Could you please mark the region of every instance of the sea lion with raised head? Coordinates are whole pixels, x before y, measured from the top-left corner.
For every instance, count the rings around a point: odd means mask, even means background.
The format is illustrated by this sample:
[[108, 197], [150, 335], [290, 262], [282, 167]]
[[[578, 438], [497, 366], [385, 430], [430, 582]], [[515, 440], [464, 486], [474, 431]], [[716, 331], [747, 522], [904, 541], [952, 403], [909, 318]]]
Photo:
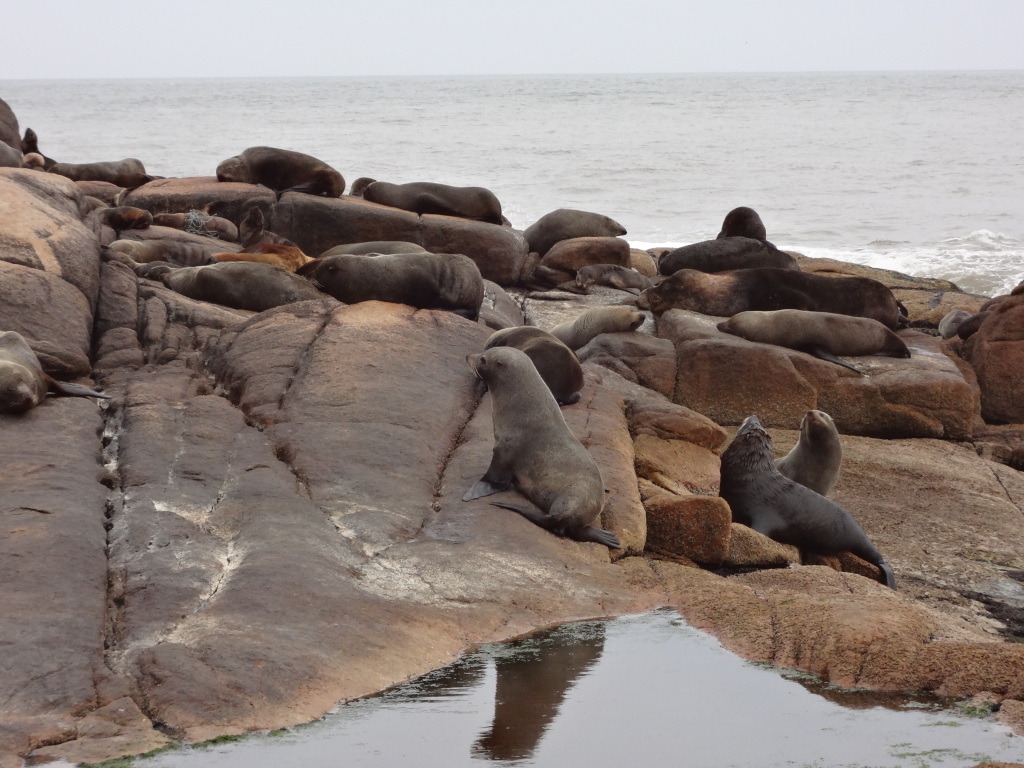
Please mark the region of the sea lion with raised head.
[[48, 172], [58, 174], [75, 181], [102, 181], [129, 189], [135, 188], [147, 183], [155, 178], [147, 173], [141, 161], [134, 158], [127, 158], [119, 161], [96, 162], [90, 163], [69, 163], [59, 162], [45, 166]]
[[838, 431], [831, 417], [825, 412], [818, 410], [808, 410], [801, 421], [799, 441], [786, 456], [775, 460], [775, 466], [783, 475], [823, 496], [828, 496], [838, 477], [842, 461], [843, 451]]
[[49, 392], [58, 395], [111, 399], [109, 396], [77, 384], [57, 381], [44, 372], [36, 355], [22, 336], [15, 331], [0, 332], [0, 413], [21, 414], [40, 404]]
[[766, 228], [757, 212], [747, 206], [743, 206], [732, 209], [726, 216], [723, 222], [721, 230], [717, 236], [718, 239], [733, 237], [739, 237], [750, 238], [763, 241], [767, 239]]
[[584, 381], [583, 370], [574, 352], [555, 336], [539, 328], [530, 326], [518, 326], [497, 331], [489, 337], [485, 345], [485, 350], [497, 347], [511, 347], [523, 351], [532, 361], [559, 405], [570, 405], [579, 401]]
[[636, 305], [658, 314], [674, 308], [692, 311], [707, 315], [729, 317], [744, 311], [771, 311], [785, 309], [799, 309], [873, 318], [891, 329], [899, 329], [907, 324], [905, 312], [889, 288], [877, 280], [863, 277], [829, 277], [800, 271], [771, 268], [753, 268], [722, 274], [713, 274], [687, 269], [677, 271], [640, 295]]
[[721, 472], [720, 495], [730, 506], [733, 521], [747, 526], [771, 539], [809, 551], [827, 555], [848, 551], [877, 566], [883, 573], [887, 586], [896, 589], [893, 571], [851, 514], [834, 502], [783, 475], [774, 464], [772, 453], [772, 441], [756, 415], [751, 415], [743, 422], [736, 436], [721, 456]]
[[598, 335], [605, 333], [630, 332], [640, 327], [646, 320], [646, 314], [631, 307], [621, 306], [601, 306], [588, 308], [573, 320], [562, 323], [551, 329], [551, 334], [561, 341], [573, 351], [580, 349]]
[[598, 264], [585, 266], [577, 270], [575, 282], [576, 286], [585, 293], [589, 293], [592, 285], [600, 285], [637, 294], [651, 286], [652, 282], [650, 278], [631, 268], [613, 264]]
[[217, 166], [216, 173], [219, 182], [238, 182], [263, 185], [278, 193], [278, 197], [285, 192], [292, 191], [334, 198], [342, 196], [346, 184], [341, 173], [326, 163], [312, 156], [300, 152], [264, 146], [249, 147], [239, 154], [223, 161]]
[[374, 181], [363, 189], [362, 198], [368, 201], [420, 214], [434, 214], [451, 216], [501, 225], [502, 221], [501, 204], [491, 191], [482, 187], [459, 187], [430, 182], [411, 182], [402, 184]]
[[[23, 139], [21, 141], [21, 150], [27, 158], [30, 155], [37, 155], [42, 161], [41, 170], [47, 170], [57, 163], [56, 161], [44, 155], [38, 148], [38, 137], [35, 131], [30, 128], [26, 128]], [[33, 165], [25, 167], [37, 167], [33, 159]]]
[[779, 249], [769, 242], [745, 237], [730, 237], [699, 242], [677, 248], [661, 257], [658, 264], [659, 274], [670, 275], [681, 269], [690, 269], [712, 273], [732, 270], [764, 267], [792, 270], [800, 270], [795, 258]]
[[328, 256], [314, 259], [296, 272], [311, 280], [314, 285], [346, 304], [375, 300], [403, 304], [422, 309], [438, 309], [451, 311], [473, 320], [477, 319], [484, 295], [483, 279], [475, 262], [467, 256], [459, 254], [403, 253]]
[[265, 229], [265, 219], [263, 211], [257, 205], [251, 205], [244, 213], [238, 225], [238, 242], [245, 248], [266, 242], [297, 247], [294, 242], [269, 230]]
[[837, 355], [854, 356], [879, 355], [906, 359], [911, 356], [905, 342], [885, 325], [871, 318], [796, 309], [784, 309], [772, 311], [746, 311], [738, 313], [717, 325], [718, 330], [755, 342], [782, 346], [811, 354], [821, 359], [855, 370], [856, 368], [838, 359]]
[[621, 549], [619, 539], [611, 532], [596, 527], [604, 502], [604, 486], [597, 463], [567, 426], [554, 398], [525, 352], [509, 347], [498, 347], [466, 357], [471, 369], [487, 385], [493, 404], [494, 447], [490, 464], [484, 475], [462, 498], [466, 502], [514, 488], [531, 502], [534, 508], [497, 502], [491, 504], [517, 512], [539, 526], [555, 534], [583, 542], [594, 542]]
[[270, 264], [250, 262], [221, 262], [200, 266], [167, 270], [160, 274], [151, 276], [156, 277], [172, 290], [193, 299], [210, 302], [237, 309], [259, 312], [275, 307], [304, 300], [322, 299], [323, 295], [308, 281], [287, 270]]

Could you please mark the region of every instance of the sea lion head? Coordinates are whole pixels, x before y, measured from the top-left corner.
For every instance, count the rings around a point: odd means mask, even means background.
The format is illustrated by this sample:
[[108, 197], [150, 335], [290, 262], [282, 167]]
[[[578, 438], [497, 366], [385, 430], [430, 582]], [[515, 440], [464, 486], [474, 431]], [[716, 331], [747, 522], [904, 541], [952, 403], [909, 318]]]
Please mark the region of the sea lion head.
[[216, 174], [218, 181], [223, 182], [249, 182], [248, 168], [238, 155], [222, 161], [217, 167]]
[[774, 468], [772, 452], [772, 441], [755, 413], [745, 419], [732, 442], [723, 453], [721, 459], [723, 472], [727, 472], [731, 469], [746, 471], [769, 471]]
[[801, 421], [800, 428], [801, 436], [816, 444], [820, 444], [827, 439], [836, 430], [833, 419], [826, 412], [818, 410], [808, 410]]
[[524, 361], [528, 369], [534, 369], [534, 365], [526, 354], [520, 350], [512, 347], [503, 346], [486, 349], [483, 353], [469, 354], [466, 359], [470, 368], [477, 377], [489, 385], [506, 371], [513, 369]]
[[40, 398], [35, 382], [35, 378], [30, 370], [24, 366], [13, 363], [6, 363], [0, 369], [0, 412], [8, 413], [17, 415], [25, 412], [39, 404]]

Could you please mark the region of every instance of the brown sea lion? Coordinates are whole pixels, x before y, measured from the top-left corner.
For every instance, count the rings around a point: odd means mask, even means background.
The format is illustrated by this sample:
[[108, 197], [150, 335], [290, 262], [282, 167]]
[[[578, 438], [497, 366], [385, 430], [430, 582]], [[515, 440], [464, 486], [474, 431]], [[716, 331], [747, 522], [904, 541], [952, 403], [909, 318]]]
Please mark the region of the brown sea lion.
[[126, 206], [100, 208], [97, 213], [101, 222], [117, 231], [132, 229], [146, 229], [154, 223], [154, 217], [148, 210]]
[[0, 413], [21, 414], [40, 404], [48, 392], [60, 395], [111, 399], [108, 395], [100, 393], [78, 384], [57, 381], [44, 372], [36, 355], [22, 336], [15, 331], [0, 332]]
[[597, 542], [609, 547], [621, 548], [618, 538], [611, 532], [595, 527], [604, 504], [604, 486], [597, 463], [569, 429], [554, 398], [527, 355], [518, 349], [499, 347], [466, 357], [470, 367], [486, 384], [493, 401], [494, 448], [490, 464], [484, 475], [462, 498], [466, 502], [514, 488], [536, 506], [532, 508], [493, 501], [495, 506], [514, 510], [539, 526], [557, 535], [584, 542]]
[[434, 214], [452, 216], [502, 225], [501, 205], [496, 196], [488, 189], [481, 187], [459, 187], [430, 182], [413, 182], [401, 184], [375, 181], [363, 188], [362, 197], [368, 201], [421, 214]]
[[706, 272], [717, 272], [732, 270], [765, 267], [792, 270], [800, 269], [794, 257], [778, 249], [770, 242], [744, 237], [730, 237], [704, 241], [680, 247], [663, 256], [658, 262], [659, 274], [670, 275], [681, 269], [690, 269]]
[[532, 361], [557, 402], [561, 405], [574, 404], [580, 400], [584, 379], [583, 370], [574, 352], [557, 338], [542, 329], [530, 326], [518, 326], [497, 331], [489, 337], [485, 345], [485, 350], [497, 347], [511, 347], [523, 351]]
[[766, 229], [759, 215], [751, 208], [743, 206], [732, 209], [726, 216], [717, 238], [739, 237], [750, 238], [763, 241], [767, 239]]
[[266, 242], [297, 247], [295, 243], [284, 237], [265, 229], [265, 219], [263, 211], [257, 205], [252, 205], [246, 210], [238, 224], [238, 241], [244, 248]]
[[298, 274], [308, 277], [317, 287], [346, 304], [375, 300], [404, 304], [423, 309], [449, 310], [473, 320], [477, 319], [484, 295], [483, 280], [478, 267], [469, 257], [459, 254], [408, 253], [404, 254], [377, 254], [332, 256], [315, 259], [299, 269]]
[[191, 210], [184, 213], [161, 213], [153, 216], [153, 224], [170, 227], [194, 234], [220, 239], [229, 242], [237, 242], [239, 238], [238, 227], [230, 220], [217, 216], [213, 216], [202, 210]]
[[619, 223], [604, 215], [572, 209], [563, 208], [551, 212], [543, 216], [523, 232], [529, 246], [529, 251], [538, 253], [542, 258], [558, 241], [580, 237], [616, 237], [627, 233], [626, 229]]
[[29, 169], [41, 171], [45, 171], [45, 158], [38, 153], [26, 153], [23, 157], [22, 167]]
[[45, 167], [48, 172], [58, 174], [75, 181], [104, 181], [122, 187], [130, 189], [142, 186], [155, 178], [147, 173], [141, 161], [133, 158], [128, 158], [118, 161], [84, 163], [80, 164], [59, 162]]
[[385, 254], [410, 253], [427, 253], [426, 249], [414, 243], [403, 241], [367, 241], [369, 242], [354, 243], [337, 245], [320, 254], [321, 257], [340, 255], [364, 255], [372, 253]]
[[233, 308], [257, 312], [298, 301], [324, 298], [322, 294], [308, 281], [286, 270], [269, 264], [249, 262], [224, 262], [195, 267], [190, 267], [168, 270], [157, 276], [171, 290], [193, 299], [210, 302]]
[[43, 160], [42, 168], [48, 171], [57, 162], [41, 153], [38, 147], [38, 138], [36, 132], [30, 128], [26, 128], [21, 144], [21, 150], [26, 156], [31, 155], [37, 155]]
[[291, 191], [336, 198], [343, 194], [345, 187], [343, 175], [326, 163], [314, 157], [300, 152], [264, 146], [249, 147], [238, 155], [224, 160], [217, 166], [216, 173], [218, 181], [260, 184], [276, 191], [279, 196], [287, 191]]
[[938, 331], [943, 339], [949, 339], [956, 335], [960, 325], [973, 316], [972, 313], [962, 309], [954, 309], [947, 313], [940, 321], [938, 325]]
[[751, 415], [743, 422], [736, 436], [721, 456], [721, 472], [720, 495], [730, 505], [733, 521], [747, 526], [772, 539], [804, 550], [828, 555], [848, 551], [880, 568], [889, 587], [895, 589], [894, 575], [890, 567], [853, 517], [839, 505], [783, 475], [775, 466], [772, 455], [772, 441], [756, 415]]
[[738, 336], [753, 342], [777, 345], [805, 352], [824, 360], [856, 370], [853, 366], [837, 359], [836, 355], [851, 356], [880, 355], [899, 358], [910, 358], [910, 352], [904, 341], [885, 325], [871, 318], [796, 309], [785, 309], [773, 311], [743, 311], [718, 324], [718, 330]]
[[216, 253], [212, 254], [212, 260], [219, 262], [247, 262], [271, 264], [291, 272], [293, 272], [313, 260], [296, 247], [272, 243], [259, 243], [240, 252]]
[[605, 286], [637, 294], [653, 285], [651, 279], [630, 268], [612, 264], [598, 264], [582, 267], [577, 271], [575, 283], [583, 292], [588, 293], [590, 288], [594, 285]]
[[605, 333], [613, 333], [634, 331], [645, 322], [646, 316], [643, 312], [624, 306], [600, 306], [588, 308], [573, 320], [562, 323], [552, 328], [551, 333], [573, 351], [580, 349], [598, 335]]
[[775, 466], [787, 478], [823, 496], [828, 496], [834, 486], [839, 474], [843, 455], [843, 450], [838, 431], [831, 417], [825, 412], [818, 410], [808, 410], [801, 421], [799, 441], [786, 456], [775, 460]]
[[800, 309], [873, 318], [892, 330], [906, 326], [906, 317], [891, 290], [879, 281], [862, 277], [829, 277], [800, 271], [768, 268], [738, 269], [732, 273], [714, 274], [686, 269], [677, 271], [640, 295], [636, 305], [659, 314], [669, 309], [677, 308], [714, 316], [729, 317], [744, 311], [770, 311], [784, 309]]
[[185, 267], [198, 266], [210, 264], [215, 262], [208, 250], [197, 244], [168, 239], [154, 239], [152, 240], [119, 240], [112, 242], [109, 246], [111, 250], [124, 254], [137, 263], [166, 262]]
[[361, 177], [356, 179], [351, 186], [349, 193], [350, 196], [358, 197], [362, 197], [363, 193], [368, 186], [376, 181], [375, 179], [367, 177]]
[[0, 168], [20, 168], [24, 167], [24, 157], [21, 151], [3, 142], [0, 142]]

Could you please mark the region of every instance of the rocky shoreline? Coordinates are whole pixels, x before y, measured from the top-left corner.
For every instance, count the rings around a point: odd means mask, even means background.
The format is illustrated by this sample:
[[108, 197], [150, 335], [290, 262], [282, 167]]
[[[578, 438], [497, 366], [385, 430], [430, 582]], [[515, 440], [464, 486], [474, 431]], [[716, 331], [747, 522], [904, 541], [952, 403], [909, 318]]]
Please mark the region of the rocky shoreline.
[[[591, 306], [630, 300], [625, 292], [596, 287], [590, 295], [533, 290], [539, 259], [511, 227], [399, 210], [353, 198], [330, 199], [211, 179], [158, 179], [128, 193], [122, 202], [155, 212], [186, 212], [216, 200], [229, 219], [255, 199], [273, 230], [315, 254], [342, 242], [401, 240], [473, 258], [489, 283], [480, 323], [446, 312], [375, 302], [345, 305], [327, 296], [254, 314], [189, 299], [100, 256], [111, 235], [95, 218], [80, 184], [33, 170], [0, 168], [0, 329], [21, 332], [52, 376], [90, 380], [114, 398], [106, 404], [54, 397], [21, 417], [2, 415], [0, 508], [3, 581], [0, 671], [0, 766], [20, 766], [25, 758], [91, 762], [150, 750], [176, 739], [195, 740], [297, 724], [320, 716], [339, 700], [367, 695], [449, 662], [475, 645], [512, 638], [555, 623], [672, 607], [742, 657], [810, 671], [843, 686], [991, 696], [1002, 720], [1024, 734], [1024, 475], [1020, 473], [1024, 409], [1016, 384], [1024, 372], [1024, 297], [1009, 297], [971, 338], [943, 340], [928, 332], [952, 308], [978, 312], [987, 299], [962, 293], [954, 285], [824, 260], [799, 259], [803, 271], [871, 276], [887, 284], [910, 311], [911, 329], [900, 331], [912, 358], [858, 358], [863, 376], [795, 351], [748, 342], [717, 331], [714, 318], [672, 309], [632, 334], [604, 334], [577, 352], [586, 373], [582, 399], [562, 410], [569, 426], [596, 459], [609, 492], [600, 525], [618, 534], [623, 551], [558, 538], [485, 500], [460, 501], [487, 466], [493, 443], [490, 405], [465, 363], [496, 327], [525, 323], [549, 329]], [[729, 508], [717, 495], [718, 458], [736, 424], [757, 411], [782, 454], [795, 442], [800, 418], [811, 407], [833, 414], [847, 456], [833, 498], [857, 518], [897, 573], [898, 593], [876, 583], [874, 567], [850, 557], [800, 561], [800, 553], [731, 523]]]

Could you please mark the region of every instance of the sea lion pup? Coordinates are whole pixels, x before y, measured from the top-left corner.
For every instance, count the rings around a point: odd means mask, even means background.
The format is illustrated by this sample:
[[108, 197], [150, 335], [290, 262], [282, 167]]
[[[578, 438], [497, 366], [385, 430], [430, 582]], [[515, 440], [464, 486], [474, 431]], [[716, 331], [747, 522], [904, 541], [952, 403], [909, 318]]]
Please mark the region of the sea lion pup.
[[743, 206], [732, 209], [726, 216], [717, 238], [739, 237], [750, 238], [763, 241], [767, 239], [766, 229], [759, 215], [751, 208]]
[[638, 294], [652, 285], [651, 279], [633, 269], [613, 264], [586, 265], [577, 271], [575, 283], [584, 293], [589, 293], [592, 286], [596, 284]]
[[534, 364], [538, 372], [559, 405], [569, 405], [580, 401], [584, 378], [582, 368], [574, 352], [562, 342], [551, 334], [539, 328], [528, 326], [518, 326], [497, 331], [486, 341], [485, 350], [497, 347], [511, 347], [523, 351]]
[[47, 172], [58, 174], [75, 181], [102, 181], [110, 183], [129, 189], [135, 188], [147, 183], [155, 178], [147, 173], [141, 161], [134, 158], [127, 158], [123, 160], [77, 164], [58, 162], [46, 167]]
[[851, 356], [880, 355], [899, 358], [910, 358], [910, 353], [904, 341], [885, 325], [871, 318], [796, 309], [785, 309], [772, 311], [743, 311], [716, 325], [719, 331], [739, 336], [749, 341], [786, 347], [811, 354], [821, 359], [855, 370], [857, 368], [838, 359], [836, 355]]
[[938, 331], [943, 339], [948, 339], [956, 335], [959, 327], [967, 320], [973, 316], [972, 313], [962, 309], [954, 309], [947, 313], [940, 321], [938, 325]]
[[228, 262], [246, 262], [270, 264], [292, 272], [293, 272], [313, 260], [296, 247], [272, 243], [259, 243], [240, 252], [213, 253], [211, 257], [214, 261], [221, 263]]
[[769, 242], [745, 237], [730, 237], [695, 243], [678, 248], [661, 257], [658, 265], [659, 273], [663, 275], [670, 275], [681, 269], [691, 269], [710, 273], [731, 270], [763, 267], [793, 270], [800, 270], [795, 258], [777, 248]]
[[344, 194], [345, 182], [341, 173], [323, 161], [304, 153], [264, 146], [249, 147], [238, 155], [224, 160], [216, 168], [217, 181], [261, 184], [277, 192], [279, 198], [286, 190], [335, 198]]
[[644, 313], [630, 307], [622, 306], [601, 306], [590, 308], [584, 311], [574, 320], [559, 324], [551, 330], [551, 334], [574, 351], [580, 349], [599, 334], [634, 331], [645, 323], [646, 317]]
[[797, 483], [823, 496], [828, 496], [838, 477], [842, 461], [843, 451], [838, 431], [831, 417], [825, 412], [818, 410], [808, 410], [801, 421], [799, 441], [786, 456], [775, 460], [774, 464], [783, 475]]
[[38, 138], [36, 132], [30, 128], [26, 128], [23, 139], [21, 141], [21, 150], [26, 156], [31, 154], [40, 156], [43, 162], [42, 169], [47, 170], [57, 163], [56, 161], [44, 155], [38, 148]]
[[714, 316], [729, 317], [744, 311], [769, 311], [785, 309], [799, 309], [873, 318], [892, 330], [904, 327], [907, 321], [892, 291], [878, 280], [861, 277], [830, 277], [793, 270], [769, 268], [739, 269], [731, 273], [713, 274], [687, 269], [677, 271], [640, 295], [637, 300], [637, 306], [659, 314], [673, 307]]
[[368, 186], [376, 181], [375, 179], [367, 177], [359, 177], [353, 183], [349, 192], [349, 196], [362, 197], [365, 190]]
[[28, 153], [23, 156], [23, 160], [22, 167], [29, 169], [41, 171], [45, 171], [45, 158], [38, 153]]
[[306, 277], [317, 287], [346, 304], [374, 300], [404, 304], [417, 308], [449, 310], [473, 320], [477, 319], [484, 295], [484, 283], [478, 267], [469, 257], [459, 254], [407, 253], [391, 254], [340, 255], [315, 259], [296, 271]]
[[364, 188], [361, 194], [364, 200], [421, 214], [434, 214], [451, 216], [502, 225], [501, 205], [496, 196], [488, 189], [481, 187], [459, 187], [430, 182], [415, 182], [396, 184], [380, 181], [375, 181]]
[[482, 478], [466, 492], [463, 501], [481, 498], [513, 488], [534, 504], [536, 509], [494, 501], [497, 506], [515, 511], [554, 534], [585, 542], [596, 542], [612, 548], [622, 548], [615, 534], [594, 526], [604, 506], [604, 484], [595, 460], [569, 429], [550, 391], [525, 352], [509, 347], [498, 347], [466, 357], [470, 367], [487, 386], [493, 401], [494, 448], [490, 464]]
[[194, 209], [184, 213], [160, 213], [153, 217], [153, 224], [178, 229], [193, 234], [220, 239], [228, 242], [237, 242], [239, 238], [238, 227], [230, 220], [217, 216], [210, 215], [208, 211]]
[[896, 589], [893, 571], [853, 517], [839, 505], [783, 475], [775, 466], [772, 456], [772, 441], [756, 415], [751, 415], [743, 422], [736, 436], [721, 456], [721, 472], [720, 495], [730, 506], [733, 521], [745, 525], [774, 540], [795, 546], [802, 550], [828, 554], [848, 551], [879, 567], [885, 576], [887, 586]]
[[118, 207], [108, 207], [99, 209], [97, 214], [100, 221], [117, 231], [133, 229], [146, 229], [154, 223], [154, 217], [148, 210], [126, 206]]
[[266, 242], [292, 246], [297, 246], [294, 242], [284, 237], [265, 229], [265, 219], [263, 211], [257, 205], [251, 205], [244, 213], [238, 225], [238, 242], [245, 248]]
[[284, 269], [268, 264], [249, 262], [224, 262], [200, 266], [166, 270], [154, 276], [172, 290], [193, 299], [210, 302], [233, 308], [257, 312], [298, 301], [323, 298], [322, 294], [308, 281]]
[[627, 234], [626, 229], [616, 221], [604, 215], [572, 209], [562, 208], [546, 214], [525, 230], [523, 234], [527, 241], [531, 252], [537, 252], [542, 258], [558, 241], [580, 237], [614, 237]]
[[206, 249], [196, 243], [190, 243], [167, 239], [155, 239], [151, 240], [118, 240], [111, 243], [109, 249], [126, 255], [135, 262], [140, 264], [161, 261], [183, 266], [198, 266], [211, 264], [215, 261]]
[[372, 253], [383, 254], [412, 253], [427, 253], [426, 249], [414, 243], [403, 241], [368, 241], [364, 242], [337, 245], [320, 254], [321, 257], [340, 255], [364, 255]]
[[0, 413], [21, 414], [38, 405], [45, 397], [48, 391], [60, 395], [109, 399], [109, 396], [77, 384], [57, 381], [43, 371], [36, 355], [22, 336], [15, 331], [0, 332]]

